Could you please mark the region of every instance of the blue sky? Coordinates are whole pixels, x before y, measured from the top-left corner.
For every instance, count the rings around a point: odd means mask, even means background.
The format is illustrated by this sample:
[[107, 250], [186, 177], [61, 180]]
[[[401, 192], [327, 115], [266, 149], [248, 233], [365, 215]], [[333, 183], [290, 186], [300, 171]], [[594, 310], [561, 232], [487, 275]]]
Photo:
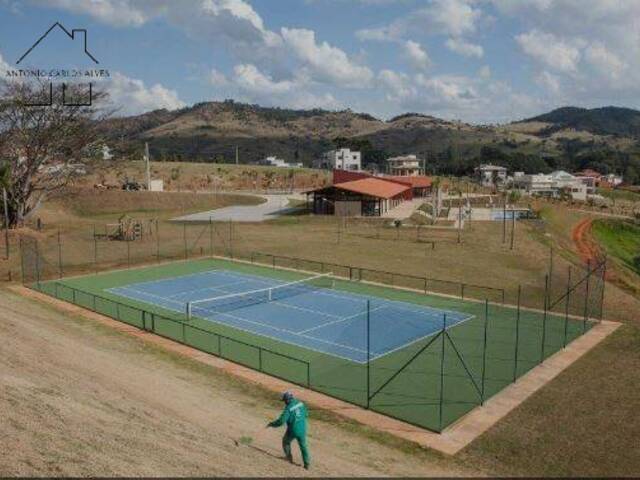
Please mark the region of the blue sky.
[[[349, 108], [384, 118], [410, 111], [476, 123], [495, 123], [526, 117], [568, 104], [588, 107], [614, 105], [640, 108], [640, 0], [178, 0], [0, 0], [0, 73], [13, 68], [18, 57], [56, 20], [68, 28], [87, 28], [90, 50], [111, 74], [105, 85], [123, 115], [161, 108], [173, 109], [198, 102], [229, 98], [268, 106], [338, 109]], [[47, 46], [46, 59], [58, 62], [64, 38]], [[29, 58], [38, 67], [43, 58]]]

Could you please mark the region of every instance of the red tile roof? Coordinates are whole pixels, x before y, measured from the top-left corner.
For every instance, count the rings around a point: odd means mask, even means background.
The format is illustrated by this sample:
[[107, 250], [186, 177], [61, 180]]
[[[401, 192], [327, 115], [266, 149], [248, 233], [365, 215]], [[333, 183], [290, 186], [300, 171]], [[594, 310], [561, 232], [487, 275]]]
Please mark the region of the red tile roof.
[[410, 189], [410, 187], [402, 184], [378, 178], [371, 177], [338, 184], [336, 184], [332, 187], [339, 189], [358, 193], [375, 197], [388, 199], [396, 196]]
[[602, 174], [594, 170], [590, 169], [586, 169], [584, 170], [576, 173], [577, 176], [589, 177], [598, 178], [602, 177]]
[[383, 177], [391, 180], [400, 182], [411, 185], [412, 188], [427, 188], [431, 187], [432, 183], [432, 178], [425, 176], [389, 176], [387, 177]]

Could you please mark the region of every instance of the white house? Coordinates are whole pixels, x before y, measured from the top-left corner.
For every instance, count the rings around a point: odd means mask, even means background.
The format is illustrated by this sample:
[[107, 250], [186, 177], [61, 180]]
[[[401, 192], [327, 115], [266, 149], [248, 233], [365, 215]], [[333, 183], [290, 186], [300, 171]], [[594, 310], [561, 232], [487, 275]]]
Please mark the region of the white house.
[[276, 167], [289, 168], [297, 168], [302, 167], [302, 162], [293, 163], [289, 163], [282, 159], [278, 158], [274, 156], [269, 156], [264, 159], [257, 162], [261, 165], [272, 166]]
[[417, 176], [423, 174], [420, 162], [416, 155], [405, 155], [403, 156], [398, 156], [389, 158], [386, 160], [389, 174], [395, 176]]
[[574, 200], [585, 201], [589, 193], [588, 186], [581, 179], [570, 174], [564, 171], [555, 171], [548, 175], [544, 174], [537, 174], [527, 175], [517, 172], [513, 178], [513, 187], [521, 191], [530, 195], [546, 196], [556, 198], [560, 196], [562, 192], [569, 193]]
[[476, 178], [478, 179], [482, 186], [489, 187], [505, 183], [507, 176], [507, 169], [504, 167], [488, 164], [479, 165], [475, 170]]
[[539, 174], [524, 174], [521, 172], [517, 172], [513, 178], [513, 187], [519, 190], [531, 195], [556, 196], [556, 191], [554, 187], [554, 182], [551, 175]]
[[602, 179], [612, 186], [617, 186], [623, 183], [623, 177], [619, 175], [613, 174], [607, 174], [609, 175], [604, 175], [603, 174]]
[[353, 151], [347, 148], [336, 150], [332, 150], [325, 153], [322, 158], [316, 161], [315, 164], [316, 168], [327, 169], [331, 170], [334, 169], [360, 171], [361, 169], [361, 152]]

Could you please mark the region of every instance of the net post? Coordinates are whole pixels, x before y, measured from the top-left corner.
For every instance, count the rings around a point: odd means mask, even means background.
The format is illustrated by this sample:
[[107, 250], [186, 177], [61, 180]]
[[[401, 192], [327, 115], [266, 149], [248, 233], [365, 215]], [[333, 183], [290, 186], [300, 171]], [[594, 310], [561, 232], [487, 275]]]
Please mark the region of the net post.
[[589, 292], [590, 284], [590, 278], [593, 272], [591, 270], [591, 259], [587, 259], [587, 277], [585, 283], [585, 299], [584, 303], [583, 322], [583, 333], [586, 332], [586, 325], [588, 318], [588, 312], [589, 298], [590, 290]]
[[273, 299], [273, 290], [274, 289], [270, 288], [268, 290], [268, 300], [270, 303]]
[[543, 308], [542, 331], [541, 339], [540, 356], [540, 363], [544, 362], [544, 357], [546, 334], [546, 326], [548, 310], [549, 281], [549, 277], [548, 273], [545, 277], [545, 281], [544, 304]]
[[439, 405], [439, 431], [442, 431], [443, 425], [443, 414], [444, 392], [444, 381], [445, 359], [445, 336], [447, 319], [446, 318], [446, 312], [443, 315], [443, 320], [442, 329], [440, 335], [442, 340], [441, 349], [441, 357], [440, 380]]
[[367, 376], [366, 381], [367, 399], [366, 404], [366, 408], [369, 409], [370, 407], [370, 300], [367, 299], [366, 304], [366, 333], [367, 351], [366, 374]]
[[566, 348], [567, 343], [568, 329], [569, 310], [569, 306], [571, 290], [571, 284], [572, 270], [570, 265], [568, 268], [567, 286], [565, 302], [565, 312], [564, 331], [563, 344], [563, 348]]
[[485, 391], [486, 364], [487, 350], [487, 344], [488, 322], [488, 316], [489, 304], [488, 299], [485, 299], [484, 331], [483, 348], [482, 370], [481, 387], [481, 405], [484, 405]]
[[514, 365], [513, 376], [513, 382], [516, 382], [517, 378], [518, 358], [519, 336], [519, 332], [521, 312], [520, 306], [521, 300], [521, 285], [518, 285], [517, 296], [516, 322], [515, 345]]
[[58, 257], [58, 272], [60, 280], [63, 276], [63, 266], [62, 253], [62, 249], [61, 234], [59, 229], [58, 228], [57, 235]]

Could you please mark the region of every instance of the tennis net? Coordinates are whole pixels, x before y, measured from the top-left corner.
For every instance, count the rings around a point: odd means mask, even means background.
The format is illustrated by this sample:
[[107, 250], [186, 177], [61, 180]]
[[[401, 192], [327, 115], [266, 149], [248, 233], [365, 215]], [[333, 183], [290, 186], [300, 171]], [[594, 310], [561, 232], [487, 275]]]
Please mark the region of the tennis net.
[[223, 313], [246, 307], [253, 305], [275, 301], [315, 291], [321, 289], [333, 288], [334, 284], [332, 273], [325, 273], [311, 277], [267, 288], [197, 300], [187, 302], [186, 307], [186, 315], [189, 320], [194, 316], [207, 316], [207, 314]]

